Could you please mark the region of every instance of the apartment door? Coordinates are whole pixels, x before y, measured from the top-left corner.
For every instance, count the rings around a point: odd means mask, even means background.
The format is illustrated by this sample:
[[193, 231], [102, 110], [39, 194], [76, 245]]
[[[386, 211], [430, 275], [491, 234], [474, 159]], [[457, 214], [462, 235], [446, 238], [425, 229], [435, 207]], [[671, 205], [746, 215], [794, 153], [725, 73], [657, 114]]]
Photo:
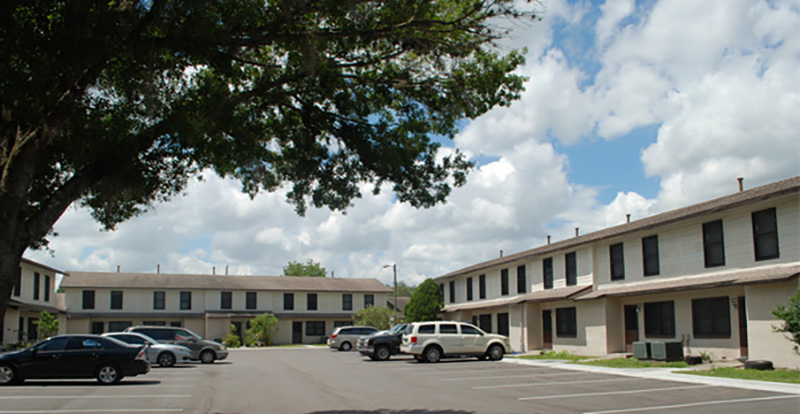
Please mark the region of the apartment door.
[[625, 341], [625, 352], [632, 353], [633, 351], [633, 342], [639, 341], [638, 318], [637, 305], [624, 305]]
[[552, 317], [551, 310], [543, 310], [542, 313], [542, 325], [543, 335], [542, 339], [543, 343], [543, 349], [552, 349]]
[[737, 297], [737, 304], [739, 324], [739, 334], [740, 356], [743, 357], [748, 357], [748, 346], [747, 323], [746, 305], [744, 296]]
[[302, 327], [303, 326], [302, 322], [292, 322], [292, 343], [295, 344], [301, 344], [303, 340], [303, 336]]

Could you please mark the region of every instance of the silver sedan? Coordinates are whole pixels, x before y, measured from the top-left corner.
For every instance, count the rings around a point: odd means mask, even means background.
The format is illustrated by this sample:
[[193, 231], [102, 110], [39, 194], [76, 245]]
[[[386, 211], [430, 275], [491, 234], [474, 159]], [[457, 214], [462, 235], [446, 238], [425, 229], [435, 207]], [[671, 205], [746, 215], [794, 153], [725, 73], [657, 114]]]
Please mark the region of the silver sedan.
[[180, 362], [189, 361], [191, 356], [191, 350], [185, 346], [161, 343], [143, 334], [131, 332], [118, 332], [116, 333], [106, 333], [102, 336], [111, 337], [126, 343], [134, 345], [147, 345], [146, 354], [147, 361], [151, 364], [156, 364], [162, 367], [170, 367]]

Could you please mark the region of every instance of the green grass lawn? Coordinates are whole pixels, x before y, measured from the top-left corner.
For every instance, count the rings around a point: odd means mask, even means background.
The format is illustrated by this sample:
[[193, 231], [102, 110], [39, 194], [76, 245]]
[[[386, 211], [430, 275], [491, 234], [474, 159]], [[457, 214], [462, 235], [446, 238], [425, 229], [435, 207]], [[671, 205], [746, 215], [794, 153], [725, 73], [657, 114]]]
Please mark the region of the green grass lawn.
[[577, 364], [617, 368], [687, 368], [689, 365], [682, 361], [670, 362], [648, 361], [643, 361], [633, 358], [617, 358], [613, 359], [600, 359], [588, 361], [576, 361]]
[[800, 384], [800, 370], [780, 369], [762, 371], [754, 369], [733, 368], [727, 367], [713, 368], [711, 370], [683, 371], [677, 372], [681, 374], [706, 376], [715, 377], [776, 382]]
[[534, 355], [512, 356], [519, 359], [540, 360], [560, 360], [575, 361], [588, 359], [593, 357], [577, 356], [565, 351], [557, 352], [550, 351], [546, 351], [538, 355]]

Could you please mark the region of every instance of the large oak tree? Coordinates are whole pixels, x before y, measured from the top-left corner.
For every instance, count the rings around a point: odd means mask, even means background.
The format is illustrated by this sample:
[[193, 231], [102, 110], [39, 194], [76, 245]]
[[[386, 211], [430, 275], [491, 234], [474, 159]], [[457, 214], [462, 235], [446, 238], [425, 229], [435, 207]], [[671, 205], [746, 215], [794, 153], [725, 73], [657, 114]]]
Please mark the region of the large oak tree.
[[288, 187], [288, 199], [302, 215], [308, 206], [345, 210], [365, 183], [375, 190], [389, 183], [399, 200], [423, 208], [444, 201], [452, 186], [463, 185], [470, 163], [458, 152], [443, 157], [431, 136], [453, 137], [457, 120], [475, 117], [518, 98], [524, 79], [512, 72], [524, 62], [521, 53], [494, 45], [507, 34], [508, 21], [534, 20], [534, 13], [520, 10], [513, 0], [104, 0], [7, 0], [0, 2], [0, 304], [1, 324], [25, 249], [44, 247], [58, 218], [73, 202], [90, 209], [94, 217], [106, 230], [183, 191], [188, 181], [206, 171], [238, 179], [248, 194]]

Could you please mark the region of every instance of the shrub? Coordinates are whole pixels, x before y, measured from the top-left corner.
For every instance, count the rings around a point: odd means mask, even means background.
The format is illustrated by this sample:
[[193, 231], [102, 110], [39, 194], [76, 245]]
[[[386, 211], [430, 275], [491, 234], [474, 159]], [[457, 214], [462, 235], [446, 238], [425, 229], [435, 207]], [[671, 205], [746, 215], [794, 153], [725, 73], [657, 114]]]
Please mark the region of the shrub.
[[229, 332], [223, 339], [222, 342], [225, 345], [230, 348], [237, 348], [241, 346], [241, 340], [239, 336], [236, 331], [235, 325], [231, 324]]
[[788, 333], [789, 340], [795, 343], [794, 350], [800, 354], [800, 287], [796, 294], [789, 299], [789, 303], [785, 305], [778, 305], [777, 309], [773, 310], [772, 314], [776, 317], [784, 321], [783, 326], [775, 327], [775, 331], [780, 332]]
[[250, 326], [246, 331], [244, 341], [246, 346], [266, 346], [271, 345], [279, 329], [278, 326], [278, 320], [274, 315], [265, 314], [264, 315], [258, 316], [249, 321]]

